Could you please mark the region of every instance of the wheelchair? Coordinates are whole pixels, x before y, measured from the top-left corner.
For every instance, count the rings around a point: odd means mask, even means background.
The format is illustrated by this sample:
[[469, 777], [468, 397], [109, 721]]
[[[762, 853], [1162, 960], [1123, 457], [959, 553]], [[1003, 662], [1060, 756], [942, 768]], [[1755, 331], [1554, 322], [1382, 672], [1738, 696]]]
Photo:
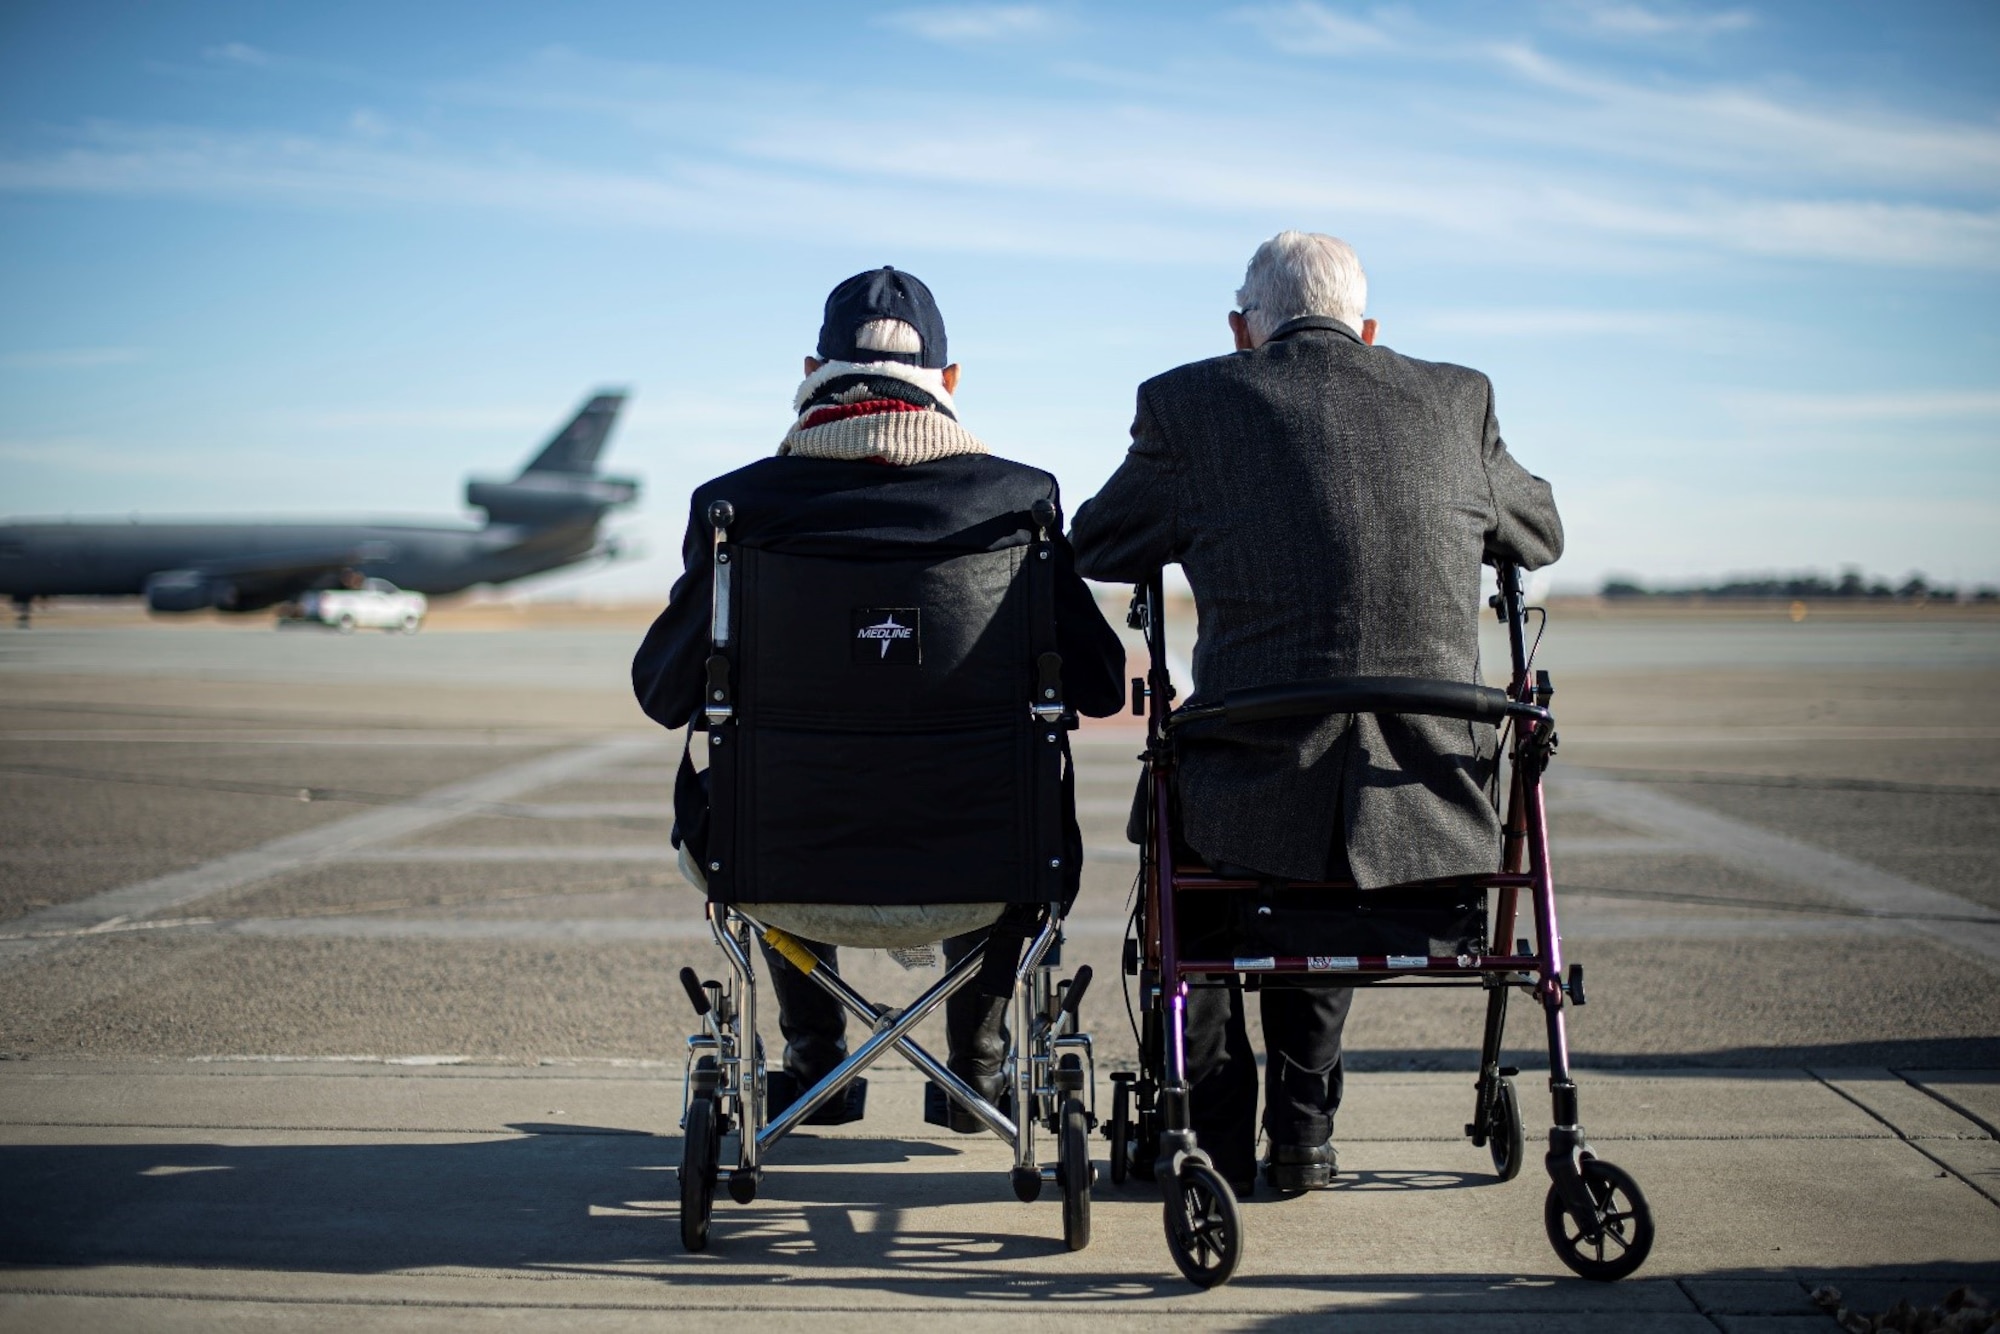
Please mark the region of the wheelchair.
[[[1500, 1064], [1508, 998], [1517, 989], [1534, 998], [1545, 1015], [1553, 1112], [1545, 1163], [1552, 1181], [1542, 1210], [1548, 1238], [1564, 1265], [1586, 1279], [1613, 1281], [1637, 1271], [1650, 1253], [1655, 1229], [1649, 1205], [1633, 1176], [1597, 1155], [1584, 1136], [1566, 1036], [1564, 1006], [1586, 1001], [1581, 964], [1564, 969], [1541, 782], [1556, 746], [1549, 673], [1532, 669], [1519, 569], [1502, 565], [1491, 605], [1508, 631], [1512, 671], [1508, 689], [1410, 678], [1343, 678], [1256, 687], [1176, 709], [1167, 663], [1160, 573], [1135, 588], [1130, 624], [1147, 638], [1150, 674], [1134, 684], [1134, 709], [1148, 716], [1140, 886], [1126, 946], [1125, 968], [1140, 990], [1139, 1069], [1115, 1071], [1107, 1134], [1113, 1183], [1135, 1173], [1162, 1181], [1166, 1240], [1177, 1267], [1198, 1288], [1227, 1283], [1240, 1261], [1244, 1238], [1238, 1202], [1191, 1130], [1184, 1013], [1190, 988], [1288, 977], [1341, 986], [1479, 985], [1488, 995], [1469, 1139], [1487, 1150], [1500, 1181], [1516, 1178], [1526, 1156], [1515, 1069]], [[1312, 896], [1305, 907], [1289, 892], [1273, 903], [1265, 881], [1233, 878], [1201, 863], [1177, 837], [1174, 786], [1177, 746], [1199, 728], [1338, 712], [1444, 717], [1499, 725], [1510, 774], [1497, 873], [1362, 891], [1349, 882], [1287, 882], [1282, 888]], [[1534, 940], [1513, 938], [1523, 891], [1530, 899]]]
[[[944, 557], [892, 552], [806, 553], [764, 538], [721, 499], [706, 509], [713, 536], [712, 615], [703, 710], [693, 725], [707, 732], [709, 817], [700, 853], [709, 929], [728, 966], [725, 978], [705, 980], [689, 967], [679, 976], [700, 1026], [686, 1041], [679, 1182], [681, 1242], [689, 1252], [708, 1247], [719, 1182], [737, 1203], [751, 1203], [778, 1144], [893, 1050], [930, 1078], [932, 1103], [955, 1103], [1013, 1149], [1010, 1185], [1021, 1202], [1034, 1202], [1051, 1181], [1061, 1195], [1063, 1243], [1073, 1251], [1089, 1243], [1096, 1080], [1092, 1044], [1078, 1017], [1092, 971], [1056, 978], [1075, 856], [1063, 816], [1074, 714], [1064, 703], [1055, 641], [1051, 549], [1058, 511], [1044, 499], [1023, 515], [1032, 543]], [[757, 944], [761, 939], [870, 1030], [843, 1061], [776, 1113], [758, 1025]], [[914, 948], [966, 930], [967, 912], [995, 923], [990, 936], [903, 1007], [871, 1003], [813, 954], [797, 921], [832, 945]], [[968, 986], [1011, 1001], [1004, 1093], [996, 1106], [913, 1040], [913, 1030]], [[911, 910], [884, 925], [883, 904]]]

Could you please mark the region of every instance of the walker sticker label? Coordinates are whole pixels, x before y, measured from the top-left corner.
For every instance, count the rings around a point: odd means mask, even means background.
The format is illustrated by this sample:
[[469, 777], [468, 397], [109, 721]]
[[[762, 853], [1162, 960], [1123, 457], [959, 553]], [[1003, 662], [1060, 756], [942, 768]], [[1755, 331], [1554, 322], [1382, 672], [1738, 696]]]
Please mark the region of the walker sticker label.
[[1357, 970], [1361, 964], [1357, 956], [1308, 956], [1307, 961], [1307, 969], [1314, 972], [1327, 971], [1350, 971]]
[[851, 659], [857, 663], [907, 665], [921, 665], [921, 609], [912, 607], [895, 608], [858, 608], [851, 611], [853, 635], [851, 643]]
[[1235, 969], [1239, 971], [1267, 971], [1276, 969], [1276, 957], [1266, 956], [1264, 957], [1236, 957], [1233, 962]]
[[1386, 957], [1386, 966], [1391, 969], [1418, 969], [1427, 967], [1429, 960], [1427, 956], [1402, 956], [1392, 955]]

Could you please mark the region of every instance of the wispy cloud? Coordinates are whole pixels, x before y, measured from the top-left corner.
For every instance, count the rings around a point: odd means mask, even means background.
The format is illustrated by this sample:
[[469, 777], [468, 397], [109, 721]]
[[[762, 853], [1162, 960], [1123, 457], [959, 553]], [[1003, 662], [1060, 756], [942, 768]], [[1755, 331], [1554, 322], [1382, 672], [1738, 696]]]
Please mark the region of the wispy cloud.
[[1685, 312], [1624, 310], [1591, 308], [1503, 308], [1433, 312], [1415, 316], [1406, 321], [1425, 329], [1454, 334], [1547, 338], [1564, 337], [1636, 337], [1640, 338], [1685, 336], [1699, 331], [1702, 317]]
[[1960, 122], [1793, 98], [1789, 101], [1750, 87], [1636, 81], [1590, 71], [1556, 59], [1523, 42], [1503, 42], [1483, 48], [1485, 57], [1526, 86], [1564, 99], [1560, 102], [1484, 108], [1477, 124], [1483, 132], [1640, 160], [1667, 161], [1703, 170], [1755, 175], [1766, 180], [1835, 180], [1856, 187], [1932, 185], [1957, 191], [1971, 183], [2000, 181], [2000, 127], [1988, 122]]
[[269, 67], [273, 62], [272, 56], [267, 52], [242, 42], [231, 42], [206, 48], [202, 52], [203, 59], [213, 63], [258, 68]]
[[287, 463], [272, 450], [219, 450], [208, 444], [163, 448], [156, 442], [110, 442], [92, 437], [58, 436], [34, 438], [0, 438], [0, 462], [65, 472], [118, 477], [138, 476], [179, 478], [227, 469], [233, 478], [285, 475]]
[[0, 354], [0, 366], [8, 369], [41, 370], [85, 369], [133, 363], [142, 360], [146, 355], [145, 349], [129, 347], [84, 347], [60, 349], [26, 350]]
[[1747, 415], [1759, 418], [1818, 423], [1868, 423], [1954, 419], [2000, 419], [2000, 391], [1946, 389], [1921, 391], [1837, 393], [1753, 393], [1736, 395], [1731, 402]]
[[642, 168], [601, 167], [434, 143], [389, 143], [370, 133], [339, 138], [96, 124], [63, 151], [0, 158], [0, 191], [217, 198], [311, 207], [372, 208], [414, 205], [495, 209], [578, 224], [790, 235], [800, 217], [812, 217], [820, 235], [962, 253], [1011, 253], [1149, 261], [1195, 258], [1279, 210], [1301, 217], [1397, 220], [1551, 262], [1575, 263], [1579, 243], [1909, 265], [2000, 269], [2000, 210], [1839, 198], [1800, 200], [1703, 188], [1673, 189], [1524, 172], [1511, 163], [1340, 143], [1261, 145], [1253, 125], [1235, 119], [1140, 108], [1092, 114], [1060, 104], [939, 105], [913, 116], [908, 105], [854, 110], [818, 138], [803, 143], [792, 130], [795, 107], [747, 97], [725, 107], [739, 131], [728, 160], [667, 155]]
[[1386, 50], [1398, 44], [1382, 24], [1337, 13], [1314, 0], [1297, 0], [1289, 5], [1251, 7], [1236, 11], [1232, 17], [1253, 27], [1276, 49], [1292, 54], [1341, 56]]
[[1682, 5], [1666, 6], [1580, 0], [1559, 6], [1557, 11], [1585, 30], [1610, 37], [1629, 39], [1648, 39], [1690, 37], [1702, 38], [1752, 28], [1757, 22], [1755, 14], [1745, 9], [1705, 10]]
[[877, 17], [876, 23], [935, 42], [958, 45], [1025, 40], [1056, 35], [1066, 26], [1062, 16], [1049, 8], [1033, 5], [967, 5], [913, 8], [891, 12]]

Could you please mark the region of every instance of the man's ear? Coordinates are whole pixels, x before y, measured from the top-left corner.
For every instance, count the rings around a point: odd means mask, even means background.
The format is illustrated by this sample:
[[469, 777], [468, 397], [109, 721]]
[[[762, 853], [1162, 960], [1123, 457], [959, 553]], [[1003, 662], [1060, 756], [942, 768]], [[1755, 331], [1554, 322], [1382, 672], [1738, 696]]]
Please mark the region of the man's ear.
[[1362, 321], [1361, 340], [1365, 345], [1373, 346], [1376, 341], [1378, 330], [1378, 322], [1372, 318], [1367, 318]]
[[808, 355], [804, 359], [804, 374], [808, 377], [813, 375], [827, 363], [812, 356]]
[[954, 363], [942, 369], [941, 376], [947, 394], [955, 394], [960, 376], [960, 368], [958, 364]]
[[1228, 324], [1233, 337], [1235, 349], [1239, 351], [1248, 351], [1254, 349], [1247, 321], [1241, 312], [1232, 310], [1228, 315]]

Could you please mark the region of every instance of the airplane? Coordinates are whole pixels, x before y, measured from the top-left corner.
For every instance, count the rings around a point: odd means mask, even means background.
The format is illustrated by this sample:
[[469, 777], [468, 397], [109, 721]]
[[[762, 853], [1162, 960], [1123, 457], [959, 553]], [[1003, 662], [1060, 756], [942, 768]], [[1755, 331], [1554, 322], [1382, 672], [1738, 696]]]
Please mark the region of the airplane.
[[596, 393], [513, 479], [467, 479], [466, 502], [486, 514], [484, 524], [423, 525], [340, 521], [251, 522], [39, 521], [0, 524], [0, 595], [12, 598], [19, 626], [27, 627], [33, 600], [57, 596], [143, 596], [153, 612], [255, 612], [358, 575], [384, 578], [403, 588], [427, 594], [455, 593], [477, 584], [498, 584], [594, 558], [618, 556], [616, 540], [601, 540], [597, 528], [607, 512], [637, 499], [639, 482], [597, 473], [597, 458], [627, 397], [622, 391]]

